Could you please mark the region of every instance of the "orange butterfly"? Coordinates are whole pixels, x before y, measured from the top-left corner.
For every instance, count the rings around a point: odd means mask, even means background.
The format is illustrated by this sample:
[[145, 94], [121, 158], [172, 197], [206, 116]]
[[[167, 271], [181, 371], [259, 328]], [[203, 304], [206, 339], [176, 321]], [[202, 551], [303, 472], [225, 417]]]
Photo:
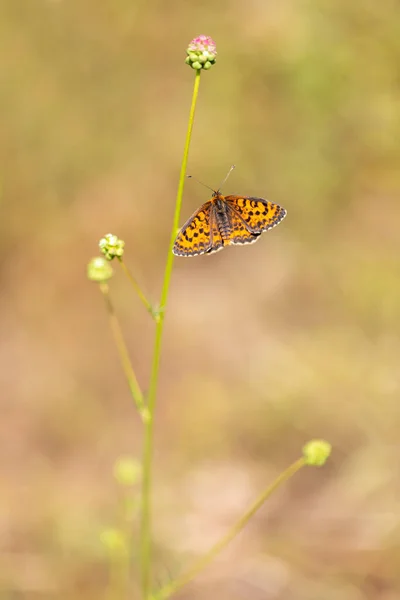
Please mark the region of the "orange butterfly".
[[212, 198], [204, 204], [191, 216], [178, 233], [173, 248], [173, 253], [178, 256], [190, 257], [202, 254], [210, 254], [218, 251], [228, 245], [235, 244], [247, 244], [256, 242], [261, 234], [277, 225], [286, 215], [286, 210], [278, 205], [261, 198], [232, 195], [224, 197], [219, 190], [213, 192]]

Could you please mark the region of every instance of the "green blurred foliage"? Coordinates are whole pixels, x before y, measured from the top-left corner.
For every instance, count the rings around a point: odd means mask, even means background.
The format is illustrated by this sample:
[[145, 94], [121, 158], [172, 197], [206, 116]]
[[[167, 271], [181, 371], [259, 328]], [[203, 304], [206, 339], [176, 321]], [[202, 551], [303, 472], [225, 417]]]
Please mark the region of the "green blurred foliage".
[[[230, 248], [211, 257], [176, 260], [167, 319], [158, 410], [155, 478], [156, 582], [165, 581], [216, 540], [274, 475], [298, 456], [307, 439], [323, 437], [333, 443], [333, 456], [323, 469], [304, 471], [276, 496], [208, 574], [182, 594], [183, 598], [320, 600], [397, 600], [400, 587], [398, 436], [400, 424], [400, 247], [399, 234], [400, 150], [400, 10], [396, 0], [245, 2], [197, 3], [121, 0], [3, 0], [0, 6], [0, 247], [0, 337], [2, 398], [0, 511], [1, 593], [3, 598], [105, 598], [108, 570], [98, 531], [114, 526], [118, 494], [112, 473], [118, 455], [140, 455], [141, 430], [114, 350], [100, 294], [85, 278], [86, 263], [97, 251], [98, 240], [110, 230], [126, 241], [125, 258], [152, 298], [158, 298], [169, 235], [194, 73], [183, 63], [189, 39], [203, 32], [217, 41], [218, 62], [209, 72], [203, 73], [188, 172], [215, 187], [233, 162], [238, 166], [226, 185], [226, 192], [267, 197], [288, 209], [286, 221], [249, 248]], [[147, 387], [154, 326], [119, 271], [110, 283], [139, 379]], [[206, 189], [188, 181], [185, 192], [182, 221], [207, 197]]]

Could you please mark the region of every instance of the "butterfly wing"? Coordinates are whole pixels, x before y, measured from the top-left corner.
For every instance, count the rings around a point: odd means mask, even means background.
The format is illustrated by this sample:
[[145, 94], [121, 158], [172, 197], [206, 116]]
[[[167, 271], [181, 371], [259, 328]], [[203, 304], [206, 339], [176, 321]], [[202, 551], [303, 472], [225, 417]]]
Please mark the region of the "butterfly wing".
[[188, 220], [183, 226], [177, 236], [173, 248], [173, 253], [178, 256], [190, 257], [206, 253], [211, 251], [212, 241], [212, 220], [211, 216], [212, 202], [208, 201], [199, 208]]
[[[257, 238], [261, 233], [274, 227], [281, 222], [286, 215], [286, 210], [280, 206], [264, 199], [255, 197], [245, 197], [232, 195], [223, 197], [227, 204], [240, 219], [244, 227]], [[249, 243], [247, 242], [231, 242], [234, 243]]]

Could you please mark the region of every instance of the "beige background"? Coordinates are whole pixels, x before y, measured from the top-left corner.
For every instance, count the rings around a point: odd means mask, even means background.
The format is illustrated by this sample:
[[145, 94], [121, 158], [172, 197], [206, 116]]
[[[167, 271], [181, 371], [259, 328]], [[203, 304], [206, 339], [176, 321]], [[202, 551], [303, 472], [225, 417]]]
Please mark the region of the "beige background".
[[[3, 0], [0, 7], [0, 179], [1, 183], [0, 348], [1, 417], [0, 422], [0, 588], [4, 598], [106, 598], [107, 558], [98, 536], [104, 528], [116, 526], [118, 493], [111, 469], [118, 456], [140, 456], [141, 431], [116, 355], [100, 293], [85, 277], [86, 262], [97, 253], [97, 240], [109, 230], [126, 240], [126, 260], [153, 299], [158, 299], [169, 236], [194, 74], [184, 63], [186, 44], [200, 32], [214, 36], [219, 51], [216, 67], [203, 74], [188, 171], [211, 186], [218, 185], [231, 163], [237, 164], [224, 192], [263, 196], [286, 207], [287, 219], [253, 246], [229, 248], [213, 256], [176, 260], [166, 323], [158, 409], [155, 492], [156, 582], [166, 581], [222, 534], [261, 489], [298, 455], [307, 439], [324, 436], [335, 448], [326, 468], [305, 470], [279, 492], [211, 569], [179, 596], [186, 599], [395, 600], [399, 597], [400, 262], [399, 257], [400, 12], [397, 1], [309, 1], [135, 2], [131, 0]], [[140, 382], [147, 387], [154, 327], [118, 267], [111, 288]], [[209, 196], [208, 191], [193, 182], [186, 183], [182, 222]]]

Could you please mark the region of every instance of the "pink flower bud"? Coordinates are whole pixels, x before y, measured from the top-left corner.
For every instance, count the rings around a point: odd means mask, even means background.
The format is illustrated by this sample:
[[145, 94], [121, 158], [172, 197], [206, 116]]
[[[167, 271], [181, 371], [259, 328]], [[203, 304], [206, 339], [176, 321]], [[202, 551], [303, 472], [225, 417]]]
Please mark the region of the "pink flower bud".
[[215, 62], [217, 53], [216, 50], [216, 45], [214, 41], [210, 36], [200, 35], [191, 41], [187, 49], [187, 57], [185, 62], [193, 68], [197, 70], [203, 69], [208, 70]]

